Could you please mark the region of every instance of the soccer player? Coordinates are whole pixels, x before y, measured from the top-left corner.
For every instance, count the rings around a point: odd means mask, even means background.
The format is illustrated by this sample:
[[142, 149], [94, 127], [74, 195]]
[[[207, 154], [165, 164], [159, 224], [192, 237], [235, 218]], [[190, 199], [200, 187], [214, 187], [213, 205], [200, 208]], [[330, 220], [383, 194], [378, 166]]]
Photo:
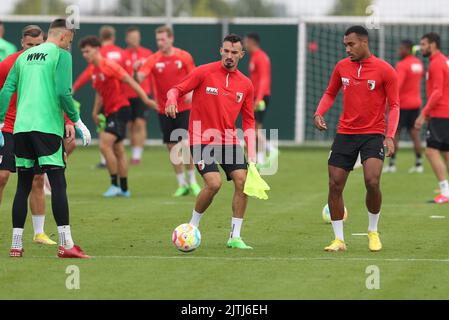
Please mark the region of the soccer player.
[[[352, 26], [346, 30], [343, 40], [348, 57], [337, 63], [330, 79], [330, 83], [319, 104], [314, 117], [315, 126], [320, 130], [327, 130], [327, 125], [324, 119], [324, 115], [331, 107], [340, 89], [343, 91], [343, 112], [340, 118], [337, 132], [328, 162], [329, 180], [329, 193], [328, 200], [335, 240], [324, 250], [329, 251], [343, 251], [347, 249], [344, 240], [343, 224], [344, 210], [343, 191], [348, 177], [360, 151], [363, 167], [366, 190], [366, 205], [368, 210], [369, 224], [368, 231], [369, 247], [370, 251], [380, 251], [382, 247], [378, 232], [378, 223], [380, 214], [382, 198], [380, 187], [380, 179], [385, 155], [384, 146], [388, 149], [386, 156], [391, 156], [394, 152], [394, 139], [399, 119], [399, 103], [398, 80], [396, 72], [391, 65], [370, 53], [368, 32], [363, 26]], [[386, 100], [389, 104], [388, 127], [386, 131]]]
[[233, 214], [231, 224], [231, 231], [227, 246], [231, 248], [253, 249], [242, 240], [240, 234], [247, 203], [247, 197], [243, 192], [246, 179], [248, 166], [237, 136], [235, 123], [239, 114], [241, 114], [245, 140], [247, 148], [249, 162], [255, 162], [254, 88], [250, 79], [243, 75], [238, 69], [238, 63], [244, 56], [242, 39], [238, 35], [230, 34], [224, 38], [223, 43], [220, 49], [221, 61], [203, 65], [195, 69], [184, 81], [170, 89], [167, 95], [166, 114], [175, 119], [178, 113], [179, 98], [193, 90], [192, 110], [189, 122], [189, 132], [190, 146], [193, 160], [204, 181], [204, 186], [197, 198], [190, 223], [198, 227], [202, 216], [210, 205], [221, 186], [222, 182], [218, 167], [219, 163], [225, 172], [228, 180], [234, 182], [234, 195], [232, 203]]
[[278, 152], [266, 139], [261, 129], [263, 129], [263, 123], [270, 100], [271, 92], [271, 63], [269, 58], [265, 51], [262, 50], [260, 46], [260, 36], [256, 33], [250, 33], [245, 36], [244, 40], [245, 48], [250, 56], [249, 69], [250, 78], [253, 83], [255, 91], [255, 115], [257, 134], [257, 141], [258, 145], [257, 160], [258, 166], [263, 166], [266, 160], [264, 155], [267, 150], [270, 154], [270, 159], [276, 156]]
[[[100, 51], [103, 57], [117, 62], [120, 66], [125, 67], [125, 53], [123, 49], [115, 45], [116, 37], [116, 31], [114, 27], [110, 26], [102, 26], [99, 31], [100, 40], [102, 44]], [[88, 65], [86, 69], [80, 74], [76, 80], [73, 85], [73, 94], [90, 81], [91, 81], [92, 75], [94, 69], [94, 65]], [[97, 164], [97, 168], [106, 168], [106, 160], [102, 154], [101, 156], [100, 163]]]
[[[99, 120], [98, 115], [102, 104], [107, 121], [105, 130], [100, 133], [100, 149], [105, 158], [111, 180], [111, 185], [107, 191], [102, 195], [106, 197], [114, 197], [119, 196], [126, 197], [130, 197], [130, 193], [128, 189], [128, 163], [125, 152], [123, 141], [126, 136], [126, 129], [130, 116], [129, 102], [127, 97], [121, 89], [123, 83], [130, 85], [135, 90], [139, 97], [148, 106], [157, 109], [156, 103], [148, 97], [144, 91], [134, 79], [117, 63], [109, 59], [103, 57], [100, 52], [101, 44], [100, 40], [94, 36], [89, 36], [84, 38], [80, 41], [79, 46], [84, 57], [88, 63], [94, 66], [92, 73], [92, 84], [97, 93], [96, 94], [95, 103], [92, 115], [94, 122], [98, 125]], [[120, 188], [118, 179], [120, 176]]]
[[17, 50], [16, 46], [13, 44], [4, 39], [4, 35], [5, 31], [4, 23], [0, 20], [0, 61], [2, 61], [7, 57], [12, 54], [16, 52]]
[[[72, 56], [67, 50], [72, 42], [74, 34], [73, 30], [67, 26], [65, 19], [56, 19], [50, 25], [47, 41], [43, 44], [29, 49], [23, 54], [18, 57], [8, 76], [0, 95], [0, 127], [4, 126], [5, 115], [12, 95], [17, 89], [17, 108], [16, 121], [14, 127], [14, 150], [18, 175], [17, 188], [13, 205], [13, 229], [12, 246], [10, 252], [10, 257], [22, 257], [23, 251], [22, 237], [27, 214], [27, 200], [32, 188], [35, 166], [47, 173], [52, 189], [52, 208], [58, 229], [59, 239], [58, 256], [62, 258], [88, 258], [80, 248], [74, 244], [69, 223], [69, 210], [66, 190], [65, 167], [63, 148], [64, 124], [64, 111], [82, 136], [84, 145], [90, 144], [90, 132], [80, 119], [79, 115], [75, 108], [71, 94]], [[3, 136], [0, 134], [0, 145], [3, 145]]]
[[[161, 26], [156, 29], [156, 41], [159, 50], [147, 59], [146, 63], [141, 67], [137, 75], [139, 82], [152, 75], [154, 83], [154, 93], [159, 105], [159, 121], [163, 136], [163, 141], [166, 145], [170, 154], [179, 141], [178, 137], [173, 137], [172, 133], [183, 130], [187, 133], [191, 106], [191, 94], [187, 95], [180, 100], [178, 106], [179, 113], [175, 119], [165, 117], [165, 110], [166, 98], [168, 90], [183, 80], [195, 67], [192, 56], [187, 52], [173, 46], [174, 40], [173, 30], [167, 26]], [[178, 188], [172, 196], [178, 197], [187, 195], [191, 191], [196, 197], [202, 189], [196, 181], [194, 164], [190, 161], [185, 165], [188, 177], [188, 183], [186, 180], [183, 164], [171, 161], [177, 178]], [[181, 141], [186, 147], [186, 136]]]
[[[15, 160], [13, 134], [16, 111], [17, 94], [14, 93], [8, 108], [3, 129], [1, 130], [4, 138], [4, 145], [0, 150], [0, 202], [2, 199], [3, 191], [8, 181], [11, 172], [16, 172], [16, 165]], [[44, 232], [45, 212], [44, 178], [42, 174], [35, 174], [29, 199], [32, 215], [32, 219], [34, 231], [33, 242], [49, 245], [57, 244], [49, 238]], [[39, 45], [44, 42], [44, 34], [40, 27], [36, 25], [28, 25], [22, 31], [22, 37], [21, 42], [23, 50], [15, 53], [9, 56], [0, 63], [0, 89], [2, 88], [11, 69], [18, 57], [26, 50], [35, 46]]]
[[[129, 100], [131, 109], [131, 120], [128, 125], [129, 135], [132, 152], [131, 164], [137, 165], [141, 162], [145, 141], [147, 136], [146, 123], [147, 108], [139, 98], [133, 89], [128, 86], [124, 86], [125, 92]], [[124, 57], [126, 69], [131, 76], [134, 77], [136, 73], [146, 60], [152, 53], [152, 51], [141, 46], [141, 34], [139, 28], [135, 27], [129, 27], [126, 32], [126, 36], [125, 40], [128, 46], [125, 50]], [[140, 84], [148, 96], [150, 92], [150, 79], [146, 77]]]
[[[446, 166], [449, 166], [449, 72], [448, 61], [444, 54], [440, 51], [441, 40], [438, 34], [431, 32], [423, 36], [420, 41], [421, 50], [422, 56], [430, 58], [427, 77], [426, 86], [427, 103], [416, 120], [415, 126], [418, 130], [423, 126], [424, 122], [428, 121], [426, 145], [427, 144], [425, 153], [438, 180], [441, 194], [434, 198], [434, 203], [449, 203], [449, 184], [446, 175]], [[441, 155], [445, 158], [443, 162]]]
[[409, 40], [402, 40], [398, 50], [401, 60], [397, 63], [396, 68], [398, 75], [398, 80], [400, 103], [400, 117], [399, 124], [395, 139], [395, 148], [396, 152], [391, 156], [388, 166], [384, 168], [384, 172], [396, 172], [396, 155], [398, 151], [398, 145], [401, 129], [407, 130], [413, 142], [416, 157], [415, 166], [410, 169], [409, 173], [423, 173], [422, 150], [420, 136], [420, 130], [415, 129], [415, 122], [420, 113], [421, 99], [420, 93], [421, 85], [421, 80], [424, 74], [424, 67], [422, 62], [412, 52], [413, 46], [413, 42]]

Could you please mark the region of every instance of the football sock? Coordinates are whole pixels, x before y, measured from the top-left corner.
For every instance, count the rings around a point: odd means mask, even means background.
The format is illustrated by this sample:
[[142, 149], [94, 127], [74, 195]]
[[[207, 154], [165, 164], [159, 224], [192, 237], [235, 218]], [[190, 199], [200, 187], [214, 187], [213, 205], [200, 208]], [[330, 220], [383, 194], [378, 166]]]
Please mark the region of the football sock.
[[141, 160], [143, 152], [143, 148], [141, 147], [133, 147], [132, 150], [132, 159], [135, 160]]
[[41, 234], [45, 233], [44, 232], [45, 215], [32, 215], [32, 220], [34, 231], [34, 235]]
[[395, 153], [390, 157], [389, 164], [390, 167], [395, 166], [396, 160], [396, 153]]
[[128, 184], [127, 177], [121, 177], [120, 180], [120, 186], [122, 191], [124, 192], [128, 191]]
[[188, 170], [189, 183], [191, 184], [195, 184], [197, 183], [196, 179], [195, 170]]
[[179, 186], [181, 187], [185, 187], [187, 185], [184, 173], [185, 172], [177, 174], [176, 175], [178, 183]]
[[380, 217], [380, 213], [376, 214], [371, 214], [373, 213], [368, 212], [369, 220], [369, 224], [368, 231], [371, 232], [377, 232], [378, 222]]
[[230, 238], [239, 238], [240, 236], [241, 228], [243, 221], [243, 219], [233, 217], [232, 219], [231, 226]]
[[110, 175], [111, 181], [111, 185], [118, 186], [118, 178], [117, 174], [112, 174], [114, 175]]
[[336, 239], [338, 239], [342, 241], [344, 241], [343, 223], [343, 220], [338, 220], [336, 221], [331, 221], [334, 233]]
[[416, 164], [415, 162], [416, 167], [422, 166], [422, 157], [421, 153], [417, 153], [416, 156]]
[[13, 228], [12, 242], [11, 249], [22, 249], [23, 245], [22, 242], [22, 238], [24, 229], [22, 228]]
[[69, 225], [65, 225], [61, 226], [57, 226], [59, 238], [59, 246], [63, 246], [67, 249], [69, 249], [73, 248], [74, 244], [73, 240], [71, 236], [71, 230]]
[[449, 185], [448, 180], [444, 180], [439, 182], [439, 186], [441, 191], [441, 194], [446, 197], [449, 197]]
[[106, 159], [105, 158], [101, 153], [100, 158], [100, 162], [102, 165], [106, 165]]
[[32, 171], [24, 171], [18, 170], [18, 179], [16, 193], [14, 199], [12, 211], [13, 228], [18, 228], [23, 229], [25, 224], [28, 208], [28, 198], [31, 191], [34, 174]]
[[57, 226], [65, 226], [69, 225], [69, 212], [67, 195], [66, 191], [67, 185], [64, 173], [65, 169], [54, 169], [52, 170], [48, 170], [47, 173], [52, 190], [51, 200], [52, 204], [52, 209], [53, 213]]
[[192, 216], [190, 223], [191, 224], [198, 228], [200, 223], [200, 221], [203, 215], [202, 213], [199, 213], [194, 210], [193, 209]]

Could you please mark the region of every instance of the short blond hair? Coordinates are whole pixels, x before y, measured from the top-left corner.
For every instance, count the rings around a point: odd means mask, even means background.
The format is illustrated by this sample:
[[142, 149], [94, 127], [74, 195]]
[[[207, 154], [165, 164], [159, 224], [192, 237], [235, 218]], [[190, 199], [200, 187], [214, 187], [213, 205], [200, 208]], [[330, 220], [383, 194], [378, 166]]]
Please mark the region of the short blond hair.
[[100, 40], [103, 41], [110, 40], [114, 38], [115, 38], [116, 31], [114, 27], [110, 26], [102, 26], [100, 29], [99, 34]]
[[166, 25], [162, 25], [164, 26], [160, 26], [155, 30], [155, 34], [162, 33], [167, 33], [167, 36], [172, 37], [173, 37], [174, 33], [172, 28]]

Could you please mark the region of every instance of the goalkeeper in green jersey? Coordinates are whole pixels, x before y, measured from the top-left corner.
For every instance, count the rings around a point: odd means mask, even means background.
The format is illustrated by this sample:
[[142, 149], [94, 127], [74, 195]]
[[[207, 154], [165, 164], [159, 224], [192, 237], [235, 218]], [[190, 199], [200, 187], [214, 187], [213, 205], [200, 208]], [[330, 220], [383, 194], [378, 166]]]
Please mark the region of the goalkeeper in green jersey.
[[[85, 145], [89, 144], [91, 139], [90, 132], [80, 119], [79, 114], [75, 108], [71, 93], [72, 75], [72, 56], [67, 50], [72, 42], [74, 35], [74, 30], [69, 27], [65, 19], [57, 19], [50, 24], [47, 41], [39, 46], [30, 49], [19, 57], [11, 70], [0, 94], [0, 128], [3, 127], [5, 116], [12, 94], [17, 90], [18, 96], [16, 120], [14, 130], [14, 140], [18, 181], [13, 207], [13, 240], [10, 252], [10, 257], [19, 257], [23, 256], [22, 236], [27, 213], [27, 201], [32, 185], [35, 170], [46, 172], [52, 189], [52, 204], [53, 214], [58, 227], [59, 241], [58, 254], [59, 258], [89, 258], [72, 240], [69, 222], [69, 213], [66, 189], [64, 152], [63, 142], [64, 134], [64, 112], [74, 124]], [[3, 146], [3, 137], [0, 133], [0, 146]]]

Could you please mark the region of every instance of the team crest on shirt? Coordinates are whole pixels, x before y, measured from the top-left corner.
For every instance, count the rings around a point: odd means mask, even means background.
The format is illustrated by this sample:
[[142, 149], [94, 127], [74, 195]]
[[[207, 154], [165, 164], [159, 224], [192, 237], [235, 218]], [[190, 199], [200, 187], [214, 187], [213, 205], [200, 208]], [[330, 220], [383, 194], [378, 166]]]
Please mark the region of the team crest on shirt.
[[374, 90], [376, 85], [376, 81], [374, 80], [369, 80], [367, 81], [368, 87], [368, 89], [372, 91], [373, 90]]
[[181, 60], [176, 60], [175, 63], [178, 69], [182, 69], [183, 64]]
[[236, 95], [236, 99], [237, 103], [240, 103], [243, 99], [243, 93], [241, 92], [237, 92]]
[[200, 161], [199, 161], [197, 165], [198, 165], [198, 167], [199, 171], [200, 171], [204, 170], [205, 166], [205, 162], [206, 161], [202, 160]]

